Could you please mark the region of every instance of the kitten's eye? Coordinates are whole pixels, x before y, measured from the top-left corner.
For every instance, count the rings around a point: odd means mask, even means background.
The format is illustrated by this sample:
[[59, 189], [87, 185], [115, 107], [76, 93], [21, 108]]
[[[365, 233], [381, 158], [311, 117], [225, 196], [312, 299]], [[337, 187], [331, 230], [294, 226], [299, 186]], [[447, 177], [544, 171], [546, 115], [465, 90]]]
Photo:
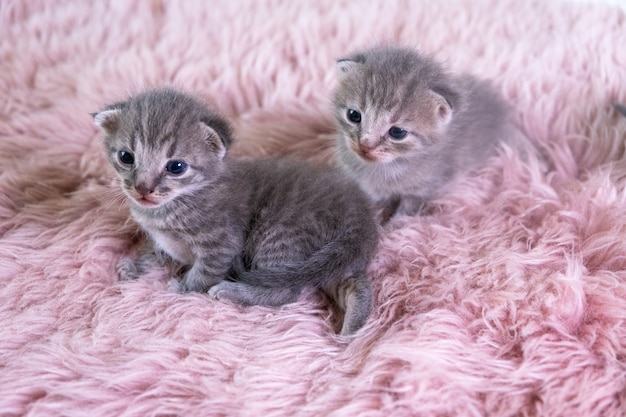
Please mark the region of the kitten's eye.
[[389, 130], [388, 132], [391, 137], [391, 138], [399, 140], [404, 138], [407, 136], [408, 132], [404, 129], [396, 126], [392, 126]]
[[125, 165], [132, 165], [134, 162], [134, 156], [131, 152], [122, 150], [118, 152], [118, 157], [121, 163]]
[[354, 123], [360, 123], [361, 121], [361, 114], [359, 111], [352, 109], [348, 109], [347, 112], [347, 119]]
[[166, 166], [166, 170], [170, 173], [174, 175], [180, 175], [185, 172], [187, 168], [187, 164], [181, 161], [169, 161]]

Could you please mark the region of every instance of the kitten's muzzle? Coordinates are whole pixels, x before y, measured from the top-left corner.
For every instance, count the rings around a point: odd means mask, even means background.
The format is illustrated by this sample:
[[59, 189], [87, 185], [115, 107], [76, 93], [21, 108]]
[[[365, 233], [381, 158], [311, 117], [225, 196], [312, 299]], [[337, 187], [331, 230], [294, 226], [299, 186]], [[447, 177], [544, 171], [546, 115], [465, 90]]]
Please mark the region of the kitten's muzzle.
[[141, 197], [145, 197], [149, 195], [154, 193], [155, 189], [156, 188], [143, 183], [142, 184], [138, 184], [134, 187], [136, 191]]
[[357, 152], [364, 160], [369, 161], [374, 161], [378, 160], [377, 156], [375, 156], [374, 151], [376, 150], [377, 146], [369, 146], [362, 143], [358, 145]]
[[153, 207], [159, 205], [159, 198], [155, 194], [155, 187], [151, 187], [145, 184], [137, 184], [134, 188], [134, 192], [131, 193], [131, 195], [136, 202], [140, 205], [146, 207]]

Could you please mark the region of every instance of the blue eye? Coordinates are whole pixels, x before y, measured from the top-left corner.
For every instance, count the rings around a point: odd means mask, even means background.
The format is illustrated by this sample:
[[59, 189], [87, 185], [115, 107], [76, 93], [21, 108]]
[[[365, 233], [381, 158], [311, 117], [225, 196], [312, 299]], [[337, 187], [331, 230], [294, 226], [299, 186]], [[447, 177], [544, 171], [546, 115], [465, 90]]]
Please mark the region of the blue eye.
[[389, 130], [388, 132], [391, 137], [391, 138], [395, 139], [400, 140], [407, 136], [408, 132], [404, 129], [396, 126], [392, 126]]
[[360, 123], [361, 121], [361, 113], [358, 111], [354, 109], [348, 109], [347, 112], [347, 116], [348, 120], [354, 123]]
[[166, 170], [170, 173], [174, 175], [180, 175], [185, 172], [187, 168], [187, 164], [181, 161], [177, 161], [173, 160], [175, 161], [169, 161], [166, 166]]
[[118, 152], [118, 157], [121, 163], [127, 165], [132, 165], [134, 162], [134, 156], [131, 152], [122, 150]]

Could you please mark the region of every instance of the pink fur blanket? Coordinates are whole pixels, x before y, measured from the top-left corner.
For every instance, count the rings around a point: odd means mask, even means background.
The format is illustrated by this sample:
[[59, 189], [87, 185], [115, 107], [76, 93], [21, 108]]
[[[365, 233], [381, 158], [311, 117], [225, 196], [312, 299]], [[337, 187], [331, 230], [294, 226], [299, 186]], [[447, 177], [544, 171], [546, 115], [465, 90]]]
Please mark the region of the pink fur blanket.
[[[611, 108], [612, 101], [626, 101], [626, 12], [617, 6], [550, 1], [504, 0], [396, 1], [154, 1], [4, 0], [0, 3], [0, 415], [5, 416], [559, 416], [624, 416], [626, 404], [626, 168], [624, 157], [626, 121]], [[137, 229], [111, 186], [111, 173], [89, 113], [144, 87], [167, 84], [200, 94], [232, 118], [239, 140], [234, 152], [247, 157], [288, 154], [332, 164], [332, 140], [335, 133], [330, 100], [335, 83], [335, 59], [380, 41], [414, 46], [445, 61], [451, 69], [489, 77], [513, 106], [520, 129], [543, 155], [543, 162], [506, 148], [452, 192], [436, 200], [429, 215], [397, 218], [385, 233], [371, 268], [376, 304], [370, 320], [351, 342], [334, 335], [338, 314], [325, 297], [311, 290], [299, 302], [279, 308], [244, 308], [197, 294], [178, 294], [169, 289], [162, 270], [136, 282], [116, 282], [116, 261], [131, 252], [139, 239]]]

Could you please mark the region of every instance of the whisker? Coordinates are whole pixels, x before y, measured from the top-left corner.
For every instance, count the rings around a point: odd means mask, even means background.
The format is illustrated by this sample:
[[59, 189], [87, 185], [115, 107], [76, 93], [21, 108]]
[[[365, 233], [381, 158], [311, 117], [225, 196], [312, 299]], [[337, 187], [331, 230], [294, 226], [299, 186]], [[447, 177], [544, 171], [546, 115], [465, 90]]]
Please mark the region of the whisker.
[[127, 197], [120, 188], [116, 187], [112, 187], [110, 188], [106, 188], [92, 193], [89, 197], [94, 201], [102, 204], [104, 210], [109, 210], [115, 207], [118, 209], [123, 209], [127, 200]]

